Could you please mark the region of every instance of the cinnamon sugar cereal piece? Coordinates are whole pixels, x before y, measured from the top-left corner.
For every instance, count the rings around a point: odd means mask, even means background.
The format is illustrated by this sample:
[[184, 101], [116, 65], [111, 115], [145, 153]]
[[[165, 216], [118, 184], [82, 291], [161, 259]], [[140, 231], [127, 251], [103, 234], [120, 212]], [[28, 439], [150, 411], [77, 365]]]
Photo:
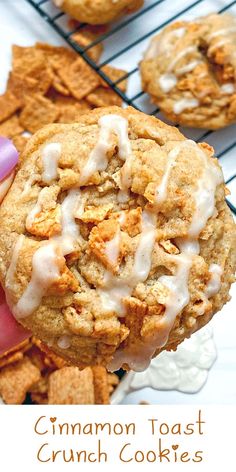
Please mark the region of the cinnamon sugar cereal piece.
[[100, 81], [99, 76], [95, 73], [91, 67], [87, 65], [85, 61], [80, 57], [79, 57], [66, 69], [63, 67], [58, 70], [59, 75], [63, 81], [63, 82], [68, 88], [73, 96], [79, 100], [85, 97], [91, 92], [98, 86]]
[[0, 123], [7, 119], [8, 118], [12, 115], [20, 108], [21, 104], [20, 99], [19, 101], [11, 91], [7, 90], [4, 94], [0, 96]]
[[52, 82], [51, 86], [60, 93], [66, 96], [70, 96], [70, 92], [67, 87], [58, 74], [57, 70], [63, 67], [66, 71], [70, 64], [71, 64], [76, 60], [77, 54], [73, 51], [67, 48], [63, 47], [53, 46], [46, 43], [36, 43], [36, 49], [44, 53], [45, 57], [51, 68], [53, 75]]
[[[115, 68], [109, 65], [106, 65], [102, 67], [102, 71], [113, 81], [111, 82], [115, 82], [124, 77], [128, 74], [127, 73], [126, 71], [121, 69]], [[127, 78], [123, 78], [125, 79], [123, 80], [117, 84], [117, 86], [121, 91], [125, 92], [127, 88]], [[108, 88], [109, 88], [109, 85], [103, 79], [102, 81], [102, 86]]]
[[33, 403], [42, 405], [44, 404], [48, 404], [48, 398], [47, 394], [35, 393], [31, 393], [31, 399]]
[[102, 366], [93, 366], [92, 369], [93, 374], [94, 390], [95, 400], [95, 404], [109, 404], [109, 392], [108, 377], [106, 369]]
[[45, 376], [41, 376], [39, 380], [32, 385], [29, 389], [29, 392], [32, 393], [46, 394], [48, 390], [48, 375], [43, 375]]
[[12, 138], [13, 142], [17, 150], [21, 153], [22, 153], [29, 138], [25, 136], [19, 135], [17, 135]]
[[5, 366], [13, 363], [23, 358], [23, 353], [21, 351], [10, 353], [0, 358], [0, 368], [4, 367]]
[[[90, 31], [86, 30], [82, 30], [75, 33], [70, 37], [83, 48], [85, 48], [91, 44], [92, 42], [96, 40], [97, 36], [97, 35]], [[87, 54], [94, 62], [98, 62], [99, 59], [103, 51], [103, 47], [102, 43], [98, 43], [92, 47], [87, 50]]]
[[119, 377], [114, 373], [112, 373], [108, 372], [108, 382], [109, 394], [111, 395], [112, 393], [118, 385], [119, 383]]
[[21, 74], [16, 73], [14, 70], [10, 73], [7, 85], [9, 91], [10, 90], [21, 103], [22, 106], [24, 106], [26, 98], [36, 93], [41, 93], [42, 91], [42, 87], [38, 80], [30, 76], [26, 76]]
[[96, 107], [100, 107], [111, 106], [115, 105], [120, 106], [122, 105], [122, 99], [118, 96], [116, 92], [115, 93], [112, 89], [101, 87], [97, 87], [92, 93], [88, 94], [86, 98], [89, 103]]
[[45, 125], [55, 122], [57, 120], [59, 113], [58, 109], [51, 101], [44, 97], [40, 95], [35, 95], [32, 97], [27, 97], [26, 104], [20, 115], [20, 123], [28, 132], [34, 133]]
[[47, 60], [50, 64], [52, 68], [56, 70], [62, 67], [67, 67], [74, 62], [77, 58], [77, 53], [73, 51], [72, 50], [62, 46], [54, 46], [47, 43], [43, 43], [37, 42], [34, 48], [44, 54]]
[[135, 208], [137, 209], [129, 210], [129, 211], [125, 213], [125, 219], [121, 226], [123, 230], [129, 234], [129, 236], [133, 237], [140, 233], [141, 229], [141, 225], [142, 211], [140, 207]]
[[55, 5], [60, 8], [66, 13], [72, 17], [80, 21], [81, 23], [98, 24], [98, 25], [116, 20], [120, 17], [126, 14], [133, 13], [139, 9], [143, 4], [143, 0], [98, 0], [100, 1], [76, 0], [54, 0]]
[[8, 404], [21, 404], [24, 400], [27, 392], [33, 384], [40, 380], [40, 371], [26, 356], [23, 359], [15, 363], [5, 367], [0, 371], [0, 393], [2, 397], [4, 402]]
[[20, 351], [23, 353], [29, 349], [30, 349], [31, 345], [31, 341], [29, 338], [24, 340], [15, 346], [14, 346], [10, 349], [6, 351], [1, 355], [0, 354], [0, 359], [1, 359], [6, 356], [16, 352], [19, 351]]
[[58, 75], [54, 74], [53, 78], [52, 87], [57, 91], [60, 93], [65, 96], [69, 96], [70, 94], [70, 92], [61, 79]]
[[27, 351], [26, 356], [30, 358], [31, 361], [41, 372], [45, 370], [48, 366], [45, 360], [45, 354], [40, 348], [35, 345], [32, 345], [30, 349]]
[[[80, 107], [75, 104], [76, 105], [69, 105], [61, 106], [60, 108], [60, 112], [58, 120], [59, 123], [72, 123], [78, 121], [81, 115], [82, 114], [86, 112], [86, 110], [82, 107]], [[87, 107], [87, 111], [90, 109], [89, 104]]]
[[109, 219], [110, 220], [105, 220], [101, 222], [96, 226], [93, 227], [90, 233], [89, 238], [89, 244], [88, 248], [98, 259], [100, 261], [109, 269], [113, 271], [117, 271], [119, 264], [120, 260], [121, 244], [119, 247], [119, 253], [116, 261], [114, 262], [110, 260], [106, 252], [106, 243], [114, 238], [119, 228], [119, 224], [118, 221]]
[[8, 119], [0, 124], [0, 135], [5, 137], [12, 138], [17, 135], [18, 135], [24, 131], [24, 129], [21, 125], [19, 121], [19, 119], [17, 115], [13, 115]]
[[78, 367], [70, 366], [72, 367], [65, 367], [52, 373], [49, 378], [48, 401], [49, 404], [94, 404], [95, 398], [94, 392], [93, 375], [92, 370], [89, 366], [82, 371], [80, 371]]
[[57, 199], [60, 189], [59, 185], [55, 185], [51, 187], [46, 187], [41, 190], [38, 198], [39, 206], [38, 211], [39, 212], [35, 213], [35, 208], [32, 208], [33, 216], [31, 212], [26, 220], [26, 227], [27, 231], [36, 236], [41, 237], [47, 237], [49, 238], [61, 232], [61, 208], [59, 204], [57, 204]]
[[87, 206], [83, 214], [79, 216], [79, 219], [84, 222], [87, 223], [91, 222], [96, 223], [103, 221], [106, 217], [111, 211], [113, 207], [113, 203], [107, 203], [106, 205], [102, 205], [97, 207], [95, 206]]
[[52, 82], [53, 76], [51, 68], [46, 59], [44, 52], [38, 49], [34, 46], [30, 47], [24, 47], [13, 45], [12, 51], [13, 55], [12, 63], [14, 72], [20, 76], [34, 78], [37, 82], [37, 90], [42, 94], [46, 93], [50, 86]]

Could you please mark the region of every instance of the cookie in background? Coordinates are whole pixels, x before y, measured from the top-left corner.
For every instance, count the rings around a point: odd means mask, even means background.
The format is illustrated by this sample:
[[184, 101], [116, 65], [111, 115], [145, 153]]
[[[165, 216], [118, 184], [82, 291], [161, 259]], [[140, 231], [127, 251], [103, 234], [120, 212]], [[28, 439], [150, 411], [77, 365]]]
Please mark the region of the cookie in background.
[[143, 90], [151, 96], [152, 102], [159, 106], [164, 115], [172, 122], [191, 127], [215, 129], [222, 128], [236, 122], [236, 18], [228, 13], [222, 14], [212, 14], [190, 22], [180, 21], [170, 24], [159, 34], [153, 38], [140, 64], [140, 68]]

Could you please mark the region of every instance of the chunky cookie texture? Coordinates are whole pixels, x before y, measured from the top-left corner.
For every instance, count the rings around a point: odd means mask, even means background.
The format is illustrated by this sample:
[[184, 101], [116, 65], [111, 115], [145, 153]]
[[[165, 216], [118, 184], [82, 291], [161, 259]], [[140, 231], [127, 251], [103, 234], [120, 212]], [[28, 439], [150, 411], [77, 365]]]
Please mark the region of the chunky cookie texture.
[[140, 8], [143, 4], [143, 0], [121, 0], [117, 1], [111, 0], [53, 0], [56, 6], [60, 8], [78, 21], [96, 25], [110, 22], [126, 14], [134, 12]]
[[236, 17], [226, 14], [212, 14], [191, 22], [180, 21], [168, 26], [158, 35], [153, 38], [140, 65], [142, 80], [143, 90], [150, 94], [152, 101], [159, 106], [162, 112], [175, 123], [194, 127], [215, 129], [224, 127], [236, 121]]
[[89, 365], [101, 364], [114, 370], [122, 366], [128, 369], [143, 370], [162, 349], [175, 349], [179, 343], [209, 321], [229, 298], [229, 288], [234, 279], [235, 263], [235, 225], [225, 201], [225, 188], [221, 169], [213, 154], [213, 149], [205, 143], [197, 144], [187, 139], [175, 128], [131, 108], [108, 107], [94, 110], [82, 116], [77, 124], [51, 124], [37, 132], [29, 141], [22, 156], [22, 165], [11, 188], [0, 209], [0, 277], [15, 317], [54, 351], [82, 368]]

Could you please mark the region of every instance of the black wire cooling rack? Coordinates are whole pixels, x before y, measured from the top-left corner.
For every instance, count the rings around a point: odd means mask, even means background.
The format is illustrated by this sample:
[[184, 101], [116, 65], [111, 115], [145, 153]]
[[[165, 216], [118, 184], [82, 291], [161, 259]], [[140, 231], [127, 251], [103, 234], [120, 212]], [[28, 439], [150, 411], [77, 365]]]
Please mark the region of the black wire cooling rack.
[[[153, 109], [146, 94], [142, 91], [139, 76], [138, 64], [147, 45], [153, 35], [157, 34], [160, 30], [171, 22], [182, 19], [189, 19], [212, 12], [222, 13], [227, 11], [236, 15], [236, 1], [222, 0], [177, 0], [173, 3], [173, 0], [147, 0], [143, 8], [137, 12], [124, 18], [110, 26], [106, 32], [101, 34], [84, 48], [73, 40], [73, 34], [84, 29], [87, 25], [79, 24], [70, 30], [68, 16], [55, 7], [51, 0], [26, 0], [39, 14], [66, 42], [72, 48], [97, 72], [122, 99], [125, 103], [137, 109], [154, 115], [163, 118], [157, 107]], [[228, 205], [236, 215], [236, 163], [234, 163], [234, 154], [236, 150], [236, 124], [223, 130], [217, 131], [207, 131], [184, 128], [180, 128], [186, 136], [197, 141], [205, 140], [214, 146], [218, 157], [221, 161], [224, 171], [226, 182], [233, 195], [227, 199]], [[112, 81], [103, 70], [104, 65], [112, 65], [128, 71], [116, 81]], [[93, 47], [101, 43], [105, 46], [101, 62], [95, 63], [88, 54]], [[128, 92], [124, 93], [118, 86], [127, 77], [129, 82]]]

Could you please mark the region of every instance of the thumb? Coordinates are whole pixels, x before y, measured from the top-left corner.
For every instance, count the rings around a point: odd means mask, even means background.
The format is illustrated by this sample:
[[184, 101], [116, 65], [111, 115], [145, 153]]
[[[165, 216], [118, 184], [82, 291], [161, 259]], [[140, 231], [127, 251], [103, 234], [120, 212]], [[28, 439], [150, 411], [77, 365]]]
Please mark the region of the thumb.
[[0, 355], [16, 346], [21, 342], [26, 339], [30, 336], [30, 332], [26, 330], [20, 325], [17, 322], [13, 316], [6, 302], [5, 295], [3, 290], [0, 285]]

